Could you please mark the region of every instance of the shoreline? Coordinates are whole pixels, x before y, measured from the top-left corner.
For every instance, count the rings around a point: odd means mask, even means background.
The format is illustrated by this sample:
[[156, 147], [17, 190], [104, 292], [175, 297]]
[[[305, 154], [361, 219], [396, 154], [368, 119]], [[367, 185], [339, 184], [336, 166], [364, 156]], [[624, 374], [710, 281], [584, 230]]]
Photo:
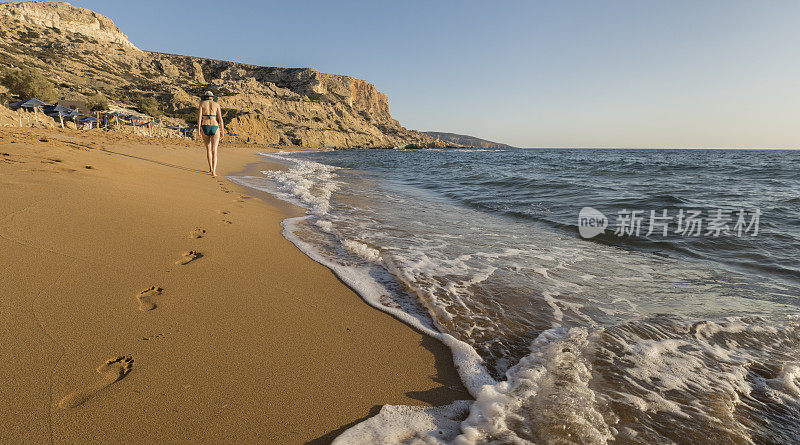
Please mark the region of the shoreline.
[[[7, 344], [0, 369], [4, 381], [3, 400], [13, 414], [0, 430], [0, 438], [34, 441], [105, 440], [179, 442], [187, 439], [326, 443], [348, 427], [375, 414], [382, 404], [442, 405], [467, 397], [446, 347], [384, 313], [373, 309], [322, 265], [312, 261], [281, 235], [280, 221], [301, 210], [221, 178], [266, 164], [252, 147], [220, 146], [220, 176], [215, 180], [203, 172], [206, 157], [198, 143], [165, 139], [142, 140], [78, 131], [0, 128], [0, 183], [0, 242], [7, 254], [0, 265], [4, 287], [3, 335]], [[105, 360], [130, 356], [133, 361], [129, 374], [109, 383]], [[191, 249], [203, 255], [185, 265], [173, 264]], [[57, 406], [70, 396], [87, 399], [72, 409]], [[153, 310], [139, 311], [143, 299], [156, 305]], [[143, 296], [137, 294], [153, 286], [163, 289]], [[192, 238], [195, 228], [205, 230], [201, 238]]]

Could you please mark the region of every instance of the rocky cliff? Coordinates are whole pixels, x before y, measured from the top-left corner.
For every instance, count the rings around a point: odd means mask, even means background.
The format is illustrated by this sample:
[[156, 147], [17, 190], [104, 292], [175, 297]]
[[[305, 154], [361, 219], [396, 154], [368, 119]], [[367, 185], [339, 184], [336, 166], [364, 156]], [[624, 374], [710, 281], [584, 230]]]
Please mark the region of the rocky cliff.
[[54, 28], [72, 33], [79, 33], [100, 41], [116, 43], [130, 47], [136, 48], [113, 22], [106, 17], [89, 10], [74, 7], [67, 3], [37, 1], [31, 2], [13, 2], [0, 4], [0, 20], [7, 21], [16, 21], [21, 24], [37, 28]]
[[63, 3], [37, 2], [0, 4], [0, 61], [2, 65], [18, 68], [30, 67], [44, 72], [56, 85], [60, 95], [66, 99], [79, 100], [101, 93], [118, 105], [135, 107], [144, 97], [155, 97], [161, 113], [193, 124], [200, 93], [210, 89], [218, 95], [229, 129], [256, 142], [299, 146], [345, 148], [410, 146], [415, 147], [438, 147], [449, 145], [434, 137], [402, 127], [390, 114], [387, 97], [366, 81], [347, 76], [325, 74], [309, 68], [264, 67], [224, 61], [144, 51], [137, 49], [111, 20], [97, 13]]

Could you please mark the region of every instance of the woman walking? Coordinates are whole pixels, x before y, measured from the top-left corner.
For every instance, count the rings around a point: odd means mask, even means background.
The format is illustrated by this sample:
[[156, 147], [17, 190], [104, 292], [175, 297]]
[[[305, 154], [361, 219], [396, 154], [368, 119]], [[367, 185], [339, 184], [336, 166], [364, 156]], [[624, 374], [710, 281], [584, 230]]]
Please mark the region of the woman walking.
[[214, 100], [214, 93], [208, 90], [202, 97], [199, 107], [198, 114], [198, 132], [202, 136], [207, 152], [209, 170], [213, 177], [216, 177], [217, 155], [217, 148], [224, 134], [224, 125], [220, 106]]

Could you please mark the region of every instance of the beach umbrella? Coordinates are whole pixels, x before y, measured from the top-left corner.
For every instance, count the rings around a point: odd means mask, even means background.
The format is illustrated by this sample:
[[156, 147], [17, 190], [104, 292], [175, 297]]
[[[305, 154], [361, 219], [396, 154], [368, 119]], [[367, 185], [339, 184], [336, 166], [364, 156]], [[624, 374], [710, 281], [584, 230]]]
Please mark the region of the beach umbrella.
[[34, 98], [32, 98], [24, 101], [18, 102], [18, 106], [22, 108], [33, 108], [36, 117], [38, 121], [37, 109], [39, 108], [51, 106], [51, 104], [42, 101]]
[[63, 122], [63, 117], [71, 115], [69, 114], [71, 113], [58, 110], [58, 111], [51, 112], [47, 113], [47, 115], [53, 117], [53, 118], [58, 117], [60, 124], [62, 128], [64, 127]]
[[23, 101], [17, 103], [19, 107], [28, 108], [39, 108], [53, 106], [50, 104], [34, 98]]
[[138, 131], [137, 131], [139, 123], [137, 119], [130, 117], [132, 116], [128, 116], [123, 118], [125, 120], [124, 124], [133, 127], [133, 133], [138, 135]]
[[58, 116], [61, 123], [63, 129], [63, 118], [72, 119], [74, 122], [76, 117], [84, 115], [75, 110], [59, 105], [55, 105], [53, 106], [45, 107], [44, 111], [48, 115], [53, 117]]
[[117, 129], [118, 129], [120, 118], [118, 115], [112, 115], [108, 114], [102, 119], [104, 119], [104, 123], [107, 127], [110, 123], [116, 124]]
[[152, 126], [153, 128], [152, 122], [149, 122], [145, 121], [143, 122], [139, 122], [137, 126], [149, 130], [144, 134], [152, 137]]
[[50, 105], [52, 106], [47, 106], [43, 108], [46, 114], [50, 114], [56, 112], [72, 113], [75, 110], [59, 105]]
[[81, 113], [76, 110], [72, 110], [69, 114], [64, 117], [66, 117], [69, 119], [70, 119], [77, 124], [77, 118], [85, 115]]
[[172, 125], [167, 127], [165, 127], [169, 130], [174, 131], [179, 135], [182, 135], [181, 126], [177, 125]]
[[142, 126], [148, 129], [148, 134], [146, 134], [150, 137], [153, 137], [153, 129], [155, 126], [155, 125], [152, 121], [150, 122], [145, 122]]
[[100, 120], [94, 117], [89, 116], [78, 120], [84, 124], [89, 124], [90, 129], [91, 129], [93, 124], [98, 122], [99, 124]]
[[109, 123], [117, 123], [117, 130], [118, 128], [118, 119], [122, 114], [118, 112], [114, 111], [106, 113], [105, 113], [103, 117], [104, 126], [107, 127]]
[[128, 116], [123, 116], [122, 119], [126, 120], [125, 124], [128, 125], [132, 126], [134, 130], [134, 134], [138, 134], [137, 130], [139, 122], [139, 118], [137, 116], [133, 115], [126, 115]]
[[[133, 125], [135, 130], [142, 127], [146, 127], [148, 124], [148, 122], [146, 122], [140, 117], [136, 117], [131, 120], [131, 125]], [[140, 134], [139, 133], [135, 131], [136, 134]]]

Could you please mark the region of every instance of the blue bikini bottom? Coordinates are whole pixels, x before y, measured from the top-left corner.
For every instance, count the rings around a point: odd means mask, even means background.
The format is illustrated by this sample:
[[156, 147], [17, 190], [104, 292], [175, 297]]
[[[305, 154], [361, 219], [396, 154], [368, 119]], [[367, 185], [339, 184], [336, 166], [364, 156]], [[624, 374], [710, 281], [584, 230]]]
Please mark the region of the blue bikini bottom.
[[215, 125], [201, 125], [201, 128], [203, 132], [206, 136], [211, 136], [215, 135], [219, 127]]

